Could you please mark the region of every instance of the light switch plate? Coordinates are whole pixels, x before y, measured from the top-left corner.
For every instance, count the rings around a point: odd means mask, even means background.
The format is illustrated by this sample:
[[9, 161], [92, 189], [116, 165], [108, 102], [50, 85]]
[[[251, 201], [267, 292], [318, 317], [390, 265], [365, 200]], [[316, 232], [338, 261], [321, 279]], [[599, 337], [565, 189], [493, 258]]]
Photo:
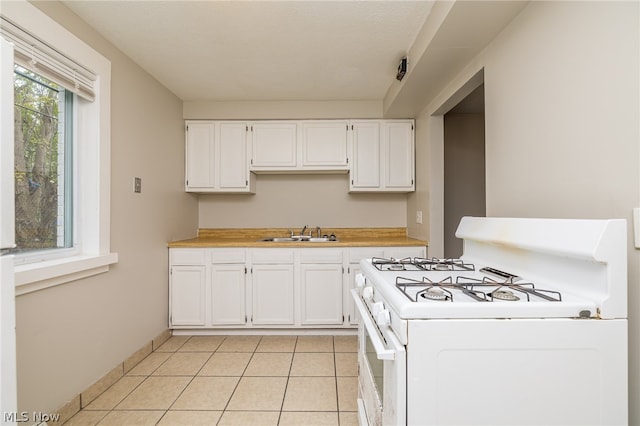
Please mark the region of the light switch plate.
[[141, 193], [141, 178], [137, 177], [135, 177], [134, 180], [134, 192], [137, 193]]
[[422, 224], [423, 220], [423, 212], [421, 211], [416, 211], [416, 223], [418, 224]]

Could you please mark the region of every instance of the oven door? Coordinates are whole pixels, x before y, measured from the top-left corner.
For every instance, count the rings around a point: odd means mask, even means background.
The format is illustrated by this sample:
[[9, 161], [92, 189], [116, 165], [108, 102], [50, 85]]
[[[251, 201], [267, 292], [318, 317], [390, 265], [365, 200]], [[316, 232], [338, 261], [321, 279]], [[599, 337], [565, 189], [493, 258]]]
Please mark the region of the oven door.
[[355, 288], [352, 293], [359, 316], [358, 341], [358, 376], [359, 388], [358, 411], [360, 425], [406, 425], [406, 354], [405, 347], [399, 341], [389, 326], [379, 327], [372, 315], [366, 303]]

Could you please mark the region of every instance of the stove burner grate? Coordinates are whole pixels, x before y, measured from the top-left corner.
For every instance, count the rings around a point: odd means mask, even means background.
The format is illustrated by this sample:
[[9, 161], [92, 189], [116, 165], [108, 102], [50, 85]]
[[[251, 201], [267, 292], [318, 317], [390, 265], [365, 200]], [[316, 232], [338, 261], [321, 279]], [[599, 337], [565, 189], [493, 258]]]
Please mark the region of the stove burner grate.
[[405, 271], [409, 270], [420, 271], [474, 271], [476, 267], [472, 264], [466, 263], [460, 259], [443, 259], [433, 258], [429, 259], [416, 257], [399, 259], [391, 258], [378, 258], [374, 257], [371, 262], [374, 267], [381, 271]]
[[[514, 280], [519, 280], [520, 277], [513, 276], [503, 281], [497, 281], [489, 277], [483, 277], [483, 279], [463, 277], [461, 276], [456, 278], [456, 283], [473, 290], [477, 287], [500, 287], [488, 295], [493, 299], [511, 301], [516, 301], [521, 299], [515, 294], [517, 292], [525, 296], [527, 301], [530, 301], [530, 295], [547, 301], [558, 302], [562, 302], [562, 296], [560, 292], [552, 290], [542, 289], [536, 288], [534, 284], [529, 282], [519, 282], [515, 283]], [[512, 297], [506, 293], [511, 293]]]

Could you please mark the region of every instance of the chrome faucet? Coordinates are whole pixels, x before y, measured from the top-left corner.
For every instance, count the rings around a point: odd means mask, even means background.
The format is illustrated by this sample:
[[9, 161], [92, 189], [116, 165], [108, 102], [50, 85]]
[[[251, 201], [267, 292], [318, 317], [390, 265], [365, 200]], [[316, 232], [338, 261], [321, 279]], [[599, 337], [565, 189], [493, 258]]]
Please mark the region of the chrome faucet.
[[302, 229], [300, 233], [300, 236], [304, 236], [304, 234], [307, 228], [307, 225], [305, 225]]
[[321, 228], [318, 226], [316, 226], [316, 237], [319, 238], [322, 236], [321, 233]]

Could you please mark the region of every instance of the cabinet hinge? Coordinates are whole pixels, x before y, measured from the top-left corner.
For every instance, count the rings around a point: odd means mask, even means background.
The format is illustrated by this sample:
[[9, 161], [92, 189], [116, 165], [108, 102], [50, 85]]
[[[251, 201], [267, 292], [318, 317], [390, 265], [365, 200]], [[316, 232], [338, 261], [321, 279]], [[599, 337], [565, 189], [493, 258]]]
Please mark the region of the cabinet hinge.
[[251, 125], [251, 130], [253, 133], [253, 125]]
[[245, 314], [245, 323], [247, 323], [247, 317]]
[[347, 273], [351, 274], [349, 273], [352, 273], [350, 271], [350, 267], [347, 268]]
[[245, 183], [246, 186], [248, 186], [248, 180], [246, 180]]
[[253, 165], [253, 159], [251, 159], [250, 162], [251, 165]]
[[352, 178], [351, 182], [352, 186], [354, 184], [354, 180]]
[[344, 267], [342, 267], [342, 274], [344, 274], [345, 270], [344, 272]]
[[186, 126], [186, 130], [188, 133], [189, 129], [188, 125], [186, 125]]
[[347, 156], [346, 160], [346, 164], [349, 164], [349, 159]]
[[246, 126], [246, 130], [248, 133], [249, 129], [249, 127], [247, 124]]
[[343, 314], [342, 319], [343, 324], [345, 321], [345, 317]]
[[244, 269], [244, 273], [247, 274], [247, 269], [246, 266]]
[[411, 128], [412, 132], [414, 130], [414, 126], [412, 123]]
[[351, 126], [351, 130], [353, 131], [354, 130], [354, 126], [352, 124]]

